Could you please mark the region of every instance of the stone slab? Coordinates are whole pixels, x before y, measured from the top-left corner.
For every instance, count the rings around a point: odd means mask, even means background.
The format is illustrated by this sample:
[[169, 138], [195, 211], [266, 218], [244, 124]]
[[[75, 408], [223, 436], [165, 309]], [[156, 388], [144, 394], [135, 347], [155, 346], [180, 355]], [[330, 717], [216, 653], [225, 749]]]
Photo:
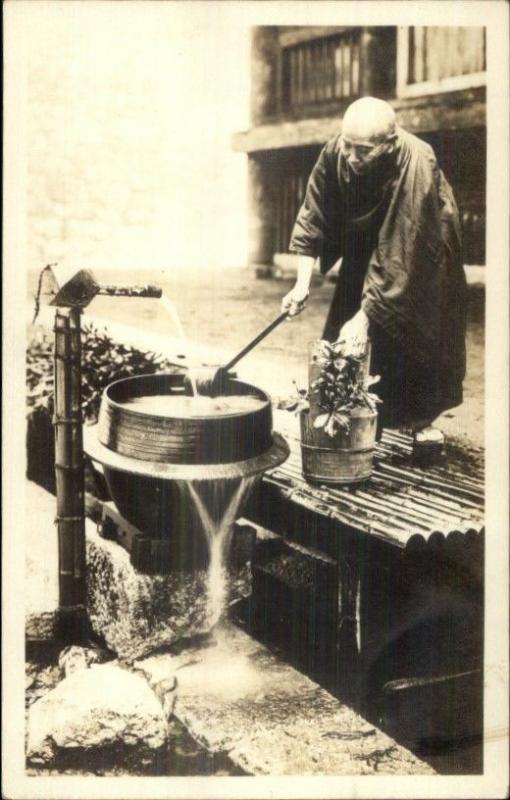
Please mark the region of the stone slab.
[[205, 588], [205, 574], [199, 571], [194, 575], [146, 575], [138, 573], [131, 564], [129, 553], [116, 543], [102, 538], [94, 530], [87, 533], [87, 605], [90, 623], [93, 629], [120, 658], [128, 661], [149, 653], [159, 647], [172, 644], [184, 636], [191, 636], [206, 632]]
[[[167, 575], [147, 575], [139, 573], [131, 564], [129, 554], [118, 543], [101, 538], [95, 529], [88, 528], [86, 540], [87, 550], [87, 608], [92, 628], [121, 659], [128, 661], [145, 656], [159, 648], [172, 645], [184, 639], [207, 633], [211, 627], [212, 623], [207, 605], [206, 571], [174, 572]], [[235, 601], [248, 592], [248, 568], [240, 569], [233, 577], [231, 585], [231, 600]]]
[[134, 666], [143, 672], [154, 689], [169, 686], [165, 704], [198, 742], [213, 752], [226, 752], [233, 763], [251, 775], [297, 775], [435, 774], [432, 768], [305, 676], [270, 653], [268, 649], [234, 626], [230, 625], [218, 634], [210, 647], [188, 649], [178, 655], [160, 655], [136, 662]]
[[[119, 657], [127, 661], [147, 655], [159, 647], [172, 644], [183, 638], [207, 632], [210, 628], [206, 608], [205, 573], [148, 576], [139, 573], [131, 566], [129, 554], [117, 543], [103, 539], [98, 535], [95, 523], [86, 518], [87, 578], [87, 604], [90, 621], [93, 629]], [[58, 581], [58, 536], [54, 520], [56, 512], [56, 501], [54, 496], [33, 482], [27, 482], [26, 523], [25, 550], [26, 554], [25, 607], [26, 639], [51, 641], [55, 635], [59, 596]], [[232, 600], [237, 599], [248, 592], [248, 570], [241, 567], [232, 579]]]

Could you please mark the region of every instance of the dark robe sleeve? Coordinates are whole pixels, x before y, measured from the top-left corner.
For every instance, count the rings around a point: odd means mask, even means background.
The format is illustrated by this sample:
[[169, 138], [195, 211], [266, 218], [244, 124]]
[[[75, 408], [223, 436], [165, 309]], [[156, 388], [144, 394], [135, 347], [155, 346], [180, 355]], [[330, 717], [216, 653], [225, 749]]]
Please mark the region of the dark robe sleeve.
[[299, 211], [292, 233], [289, 248], [290, 252], [320, 259], [320, 269], [323, 274], [329, 270], [341, 255], [340, 226], [338, 219], [338, 210], [340, 206], [340, 189], [337, 178], [337, 161], [338, 153], [335, 139], [323, 148], [309, 178], [304, 201]]
[[[462, 286], [463, 273], [457, 212], [451, 192], [428, 145], [411, 141], [404, 149], [398, 179], [368, 267], [363, 291], [362, 306], [368, 317], [423, 363], [442, 358], [441, 351], [448, 328], [447, 317], [450, 312], [447, 299], [452, 281]], [[444, 193], [451, 198], [450, 208], [446, 209]]]

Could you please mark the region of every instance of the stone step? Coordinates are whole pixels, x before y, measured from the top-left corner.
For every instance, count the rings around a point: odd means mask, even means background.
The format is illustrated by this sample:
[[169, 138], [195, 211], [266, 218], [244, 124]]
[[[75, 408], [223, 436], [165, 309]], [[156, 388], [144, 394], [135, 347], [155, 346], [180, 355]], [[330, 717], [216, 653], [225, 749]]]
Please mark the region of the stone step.
[[215, 640], [206, 646], [189, 648], [179, 654], [160, 654], [137, 662], [133, 665], [144, 674], [153, 688], [169, 686], [164, 702], [197, 742], [213, 753], [228, 753], [229, 761], [250, 775], [311, 775], [436, 774], [431, 767], [308, 678], [275, 656], [264, 646], [230, 623], [222, 630], [215, 632]]
[[[300, 774], [320, 775], [397, 774], [435, 774], [433, 769], [308, 678], [280, 659], [237, 627], [230, 625], [214, 643], [208, 642], [208, 646], [187, 646], [178, 655], [166, 653], [147, 657], [134, 663], [134, 667], [145, 676], [162, 701], [167, 712], [179, 720], [198, 743], [213, 753], [226, 754], [236, 767], [251, 775]], [[177, 628], [161, 600], [167, 589], [167, 576], [139, 576], [131, 566], [128, 553], [117, 544], [99, 537], [94, 524], [88, 519], [86, 529], [89, 572], [89, 595], [96, 598], [92, 604], [94, 626], [116, 652], [120, 651], [127, 657], [175, 641]], [[27, 609], [27, 635], [36, 638], [52, 637], [52, 624], [58, 605], [58, 565], [57, 536], [54, 524], [55, 498], [35, 484], [27, 483], [27, 508], [30, 512], [27, 533], [28, 586]], [[159, 608], [164, 612], [158, 622], [151, 613]], [[193, 607], [185, 592], [181, 598], [185, 606]], [[107, 674], [108, 670], [97, 668], [95, 675]]]

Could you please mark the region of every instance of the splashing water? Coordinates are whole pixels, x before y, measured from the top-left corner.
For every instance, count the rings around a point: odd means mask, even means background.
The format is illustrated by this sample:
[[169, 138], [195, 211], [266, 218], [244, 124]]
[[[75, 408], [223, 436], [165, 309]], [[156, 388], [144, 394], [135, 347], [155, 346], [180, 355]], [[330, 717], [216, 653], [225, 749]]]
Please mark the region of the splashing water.
[[[179, 336], [183, 343], [186, 352], [189, 352], [189, 342], [182, 325], [179, 315], [175, 306], [168, 296], [164, 292], [159, 300], [168, 313], [176, 327]], [[188, 357], [188, 374], [193, 396], [195, 397], [199, 394], [197, 388], [195, 373], [195, 366], [190, 363]]]
[[191, 500], [202, 525], [207, 541], [209, 552], [209, 562], [207, 580], [207, 622], [212, 628], [221, 621], [226, 609], [228, 590], [227, 558], [230, 550], [234, 524], [254, 485], [257, 477], [223, 480], [214, 480], [182, 482], [181, 489], [186, 492]]
[[232, 623], [226, 622], [222, 625], [216, 627], [214, 633], [205, 646], [195, 649], [179, 680], [181, 686], [185, 681], [188, 686], [200, 687], [200, 693], [202, 697], [212, 696], [214, 702], [220, 698], [230, 703], [241, 700], [254, 699], [264, 691], [267, 676], [252, 659], [251, 652], [245, 653], [243, 647], [239, 648], [237, 639], [239, 632]]

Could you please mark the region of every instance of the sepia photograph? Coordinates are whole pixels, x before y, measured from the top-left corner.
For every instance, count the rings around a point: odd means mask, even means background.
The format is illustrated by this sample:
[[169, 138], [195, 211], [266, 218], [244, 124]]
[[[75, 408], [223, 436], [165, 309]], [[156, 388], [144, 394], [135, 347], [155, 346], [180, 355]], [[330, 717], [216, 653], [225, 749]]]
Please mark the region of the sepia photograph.
[[507, 797], [508, 778], [508, 6], [501, 2], [240, 2], [6, 0], [5, 18], [4, 259], [4, 604], [4, 784], [7, 798], [354, 797]]

